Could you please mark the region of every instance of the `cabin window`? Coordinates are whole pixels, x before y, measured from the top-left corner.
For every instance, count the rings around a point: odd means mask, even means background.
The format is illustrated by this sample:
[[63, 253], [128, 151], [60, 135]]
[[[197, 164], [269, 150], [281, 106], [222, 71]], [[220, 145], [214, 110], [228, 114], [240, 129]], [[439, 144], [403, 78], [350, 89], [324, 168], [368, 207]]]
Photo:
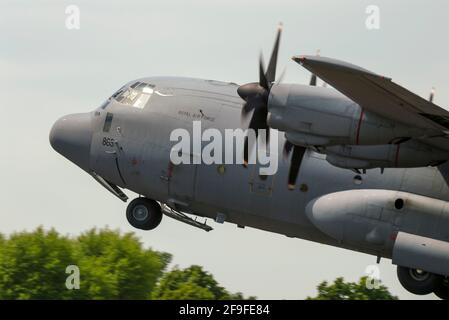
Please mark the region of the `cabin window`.
[[111, 113], [107, 113], [105, 120], [104, 126], [103, 128], [103, 132], [109, 132], [111, 127], [113, 116], [113, 114]]

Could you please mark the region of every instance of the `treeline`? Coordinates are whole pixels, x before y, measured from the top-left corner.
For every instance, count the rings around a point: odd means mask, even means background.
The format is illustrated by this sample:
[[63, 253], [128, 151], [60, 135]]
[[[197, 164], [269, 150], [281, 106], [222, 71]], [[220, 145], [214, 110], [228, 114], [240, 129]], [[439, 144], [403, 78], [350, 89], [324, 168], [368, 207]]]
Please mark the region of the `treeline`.
[[[199, 300], [203, 299], [214, 300], [245, 299], [243, 293], [231, 293], [219, 284], [212, 275], [199, 266], [194, 265], [184, 269], [174, 268], [167, 270], [172, 258], [170, 254], [144, 247], [137, 237], [132, 233], [123, 234], [116, 230], [104, 229], [92, 229], [76, 237], [63, 236], [54, 230], [46, 231], [41, 227], [32, 232], [15, 233], [7, 237], [0, 234], [0, 299], [166, 299], [181, 300], [188, 299]], [[333, 283], [323, 282], [317, 286], [318, 296], [306, 298], [313, 300], [383, 300], [397, 299], [384, 285], [374, 289], [369, 289], [366, 285], [366, 278], [362, 278], [357, 283], [345, 282], [342, 278], [338, 278]], [[255, 299], [255, 297], [247, 297], [246, 299]]]
[[[195, 265], [185, 269], [167, 269], [172, 257], [170, 254], [145, 248], [136, 236], [132, 233], [123, 234], [118, 231], [107, 229], [93, 229], [75, 237], [64, 236], [54, 230], [46, 231], [41, 227], [32, 232], [15, 233], [8, 237], [0, 235], [0, 299], [219, 299], [245, 299], [241, 293], [231, 293], [217, 283], [212, 275]], [[75, 289], [78, 280], [79, 289]]]

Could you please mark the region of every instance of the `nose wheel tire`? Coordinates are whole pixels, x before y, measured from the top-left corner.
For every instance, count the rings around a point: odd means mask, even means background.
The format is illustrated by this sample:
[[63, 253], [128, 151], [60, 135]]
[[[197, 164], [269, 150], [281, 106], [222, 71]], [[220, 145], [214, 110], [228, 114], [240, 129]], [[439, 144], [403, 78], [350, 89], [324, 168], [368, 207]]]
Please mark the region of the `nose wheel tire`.
[[426, 295], [434, 292], [438, 286], [439, 282], [441, 281], [441, 277], [437, 275], [427, 272], [423, 270], [407, 268], [406, 267], [398, 266], [397, 269], [397, 275], [400, 282], [403, 287], [408, 291], [414, 294], [419, 295]]
[[137, 198], [132, 201], [129, 204], [126, 211], [126, 216], [129, 223], [134, 227], [138, 229], [145, 230], [151, 230], [157, 227], [160, 223], [162, 219], [162, 213], [160, 205], [155, 201], [150, 199], [144, 198]]

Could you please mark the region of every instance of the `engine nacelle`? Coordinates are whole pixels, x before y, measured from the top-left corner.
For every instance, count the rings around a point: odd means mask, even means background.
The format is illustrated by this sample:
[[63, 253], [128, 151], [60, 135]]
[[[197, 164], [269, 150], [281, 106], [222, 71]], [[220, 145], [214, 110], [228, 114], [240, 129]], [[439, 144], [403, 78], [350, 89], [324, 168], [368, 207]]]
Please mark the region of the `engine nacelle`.
[[269, 114], [268, 123], [272, 128], [286, 132], [287, 139], [297, 145], [309, 146], [352, 145], [381, 145], [388, 144], [402, 138], [418, 137], [428, 133], [423, 129], [412, 128], [377, 115], [371, 112], [365, 111], [357, 104], [337, 91], [325, 88], [288, 84], [278, 84], [271, 88], [268, 106]]
[[[387, 190], [365, 190], [361, 189], [338, 192], [325, 195], [310, 201], [306, 208], [306, 213], [311, 222], [320, 230], [340, 243], [357, 248], [361, 247], [378, 253], [386, 257], [393, 257], [399, 265], [407, 267], [421, 267], [412, 263], [421, 255], [420, 251], [409, 247], [415, 243], [420, 243], [422, 239], [403, 240], [401, 233], [409, 233], [422, 237], [429, 238], [428, 243], [435, 243], [442, 247], [441, 251], [437, 249], [422, 249], [427, 253], [421, 257], [435, 258], [442, 263], [449, 254], [448, 242], [449, 238], [449, 203], [444, 201], [409, 193]], [[422, 270], [442, 274], [427, 266]], [[408, 263], [404, 263], [408, 257], [414, 257]], [[444, 260], [438, 260], [440, 256], [444, 256]]]
[[394, 168], [407, 168], [433, 166], [440, 164], [449, 158], [449, 152], [444, 151], [416, 141], [409, 141], [402, 144], [392, 145], [358, 146], [353, 146], [343, 145], [327, 147], [320, 150], [321, 152], [326, 153], [326, 160], [333, 165], [341, 168], [350, 169]]

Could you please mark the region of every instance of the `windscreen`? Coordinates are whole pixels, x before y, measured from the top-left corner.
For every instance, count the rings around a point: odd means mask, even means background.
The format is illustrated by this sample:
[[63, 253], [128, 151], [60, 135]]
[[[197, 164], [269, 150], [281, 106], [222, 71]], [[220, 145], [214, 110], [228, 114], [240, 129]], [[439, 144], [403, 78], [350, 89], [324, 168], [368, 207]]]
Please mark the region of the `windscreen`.
[[154, 91], [155, 85], [142, 82], [136, 82], [130, 86], [122, 88], [118, 91], [111, 97], [120, 103], [141, 109], [145, 107]]

